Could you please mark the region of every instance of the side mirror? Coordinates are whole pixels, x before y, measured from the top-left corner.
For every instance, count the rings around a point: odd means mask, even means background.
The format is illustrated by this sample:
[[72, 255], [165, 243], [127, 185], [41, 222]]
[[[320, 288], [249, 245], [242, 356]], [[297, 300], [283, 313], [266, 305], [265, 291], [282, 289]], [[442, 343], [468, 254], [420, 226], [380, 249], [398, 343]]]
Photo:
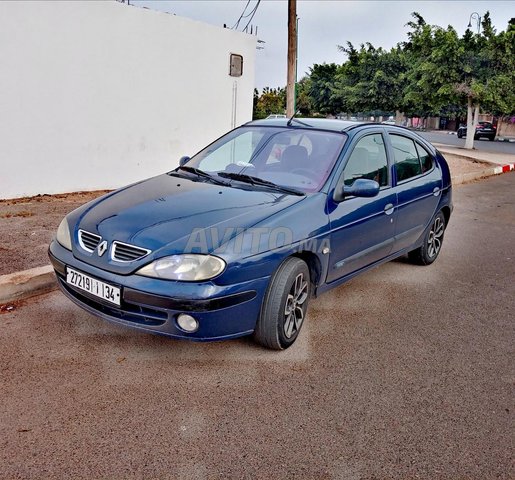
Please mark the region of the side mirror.
[[188, 156], [184, 156], [180, 158], [179, 162], [179, 166], [182, 166], [187, 163], [190, 159], [190, 157]]
[[351, 196], [362, 197], [373, 197], [379, 194], [380, 187], [377, 181], [367, 179], [356, 179], [351, 186], [343, 186], [343, 197]]

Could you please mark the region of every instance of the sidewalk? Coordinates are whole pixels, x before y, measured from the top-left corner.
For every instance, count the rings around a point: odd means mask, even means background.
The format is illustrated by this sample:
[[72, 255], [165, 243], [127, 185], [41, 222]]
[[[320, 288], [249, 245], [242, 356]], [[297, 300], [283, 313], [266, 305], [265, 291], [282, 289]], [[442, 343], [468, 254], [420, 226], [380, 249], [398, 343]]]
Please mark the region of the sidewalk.
[[511, 154], [488, 152], [477, 150], [469, 150], [462, 147], [456, 147], [443, 144], [433, 143], [436, 148], [446, 156], [446, 154], [450, 154], [475, 160], [481, 162], [489, 163], [498, 165], [515, 164], [515, 155]]
[[[16, 308], [12, 302], [57, 288], [55, 278], [47, 256], [48, 245], [54, 236], [60, 222], [65, 215], [79, 206], [105, 193], [105, 191], [81, 192], [57, 195], [42, 195], [35, 197], [0, 201], [0, 304], [8, 304], [9, 308]], [[449, 165], [454, 186], [502, 173], [515, 169], [515, 155], [492, 153], [434, 144], [444, 155]]]

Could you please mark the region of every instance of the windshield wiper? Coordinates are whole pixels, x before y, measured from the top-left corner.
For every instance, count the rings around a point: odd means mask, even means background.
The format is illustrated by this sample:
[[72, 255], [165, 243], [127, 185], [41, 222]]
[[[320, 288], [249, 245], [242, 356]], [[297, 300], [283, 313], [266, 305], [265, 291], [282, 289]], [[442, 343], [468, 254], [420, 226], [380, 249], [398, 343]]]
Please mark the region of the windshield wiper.
[[178, 170], [182, 170], [196, 175], [199, 177], [207, 179], [212, 182], [217, 184], [226, 186], [230, 186], [230, 183], [224, 181], [216, 178], [208, 173], [194, 167], [183, 165], [185, 166], [180, 166], [173, 172], [177, 172]]
[[306, 195], [302, 191], [292, 188], [282, 186], [270, 181], [262, 179], [261, 178], [245, 174], [230, 172], [219, 172], [218, 175], [227, 178], [247, 183], [254, 185], [265, 186], [286, 193], [296, 195]]

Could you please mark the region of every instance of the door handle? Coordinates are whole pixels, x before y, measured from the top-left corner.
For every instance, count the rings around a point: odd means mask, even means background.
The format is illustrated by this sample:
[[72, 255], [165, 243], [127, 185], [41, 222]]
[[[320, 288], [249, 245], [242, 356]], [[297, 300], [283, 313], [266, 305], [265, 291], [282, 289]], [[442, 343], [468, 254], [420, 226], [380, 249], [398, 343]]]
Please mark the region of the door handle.
[[433, 194], [434, 196], [438, 196], [440, 192], [440, 188], [439, 187], [435, 187], [433, 190]]
[[394, 206], [391, 202], [384, 207], [384, 211], [386, 215], [391, 215], [393, 213], [394, 209]]

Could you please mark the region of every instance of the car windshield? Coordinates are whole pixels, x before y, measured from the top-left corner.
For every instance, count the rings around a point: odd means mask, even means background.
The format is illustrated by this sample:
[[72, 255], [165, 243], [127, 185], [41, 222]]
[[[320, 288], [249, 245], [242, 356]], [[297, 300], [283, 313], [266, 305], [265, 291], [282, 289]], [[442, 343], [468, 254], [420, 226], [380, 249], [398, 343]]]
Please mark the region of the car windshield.
[[[325, 183], [347, 138], [345, 134], [297, 128], [250, 126], [236, 129], [214, 142], [189, 160], [186, 166], [196, 168], [212, 175], [217, 175], [222, 173], [241, 174], [261, 179], [282, 186], [306, 192], [318, 191]], [[238, 177], [231, 175], [234, 180]], [[228, 178], [227, 174], [221, 176]]]

